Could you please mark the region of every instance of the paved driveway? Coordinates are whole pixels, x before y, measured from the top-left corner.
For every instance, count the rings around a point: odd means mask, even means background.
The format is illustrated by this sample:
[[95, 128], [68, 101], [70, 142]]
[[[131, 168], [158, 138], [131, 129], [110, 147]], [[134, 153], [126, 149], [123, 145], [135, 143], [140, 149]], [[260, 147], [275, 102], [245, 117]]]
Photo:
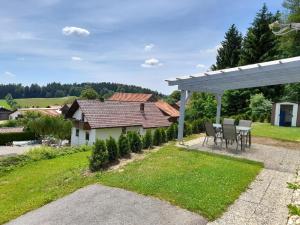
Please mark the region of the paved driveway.
[[92, 185], [81, 189], [65, 197], [26, 214], [7, 224], [12, 225], [64, 225], [68, 224], [77, 225], [124, 225], [203, 225], [207, 223], [205, 219], [198, 215], [179, 208], [154, 198], [144, 196], [131, 192], [125, 190], [98, 185]]
[[7, 156], [11, 156], [16, 155], [23, 154], [33, 148], [40, 146], [41, 145], [26, 145], [22, 146], [0, 146], [0, 157]]

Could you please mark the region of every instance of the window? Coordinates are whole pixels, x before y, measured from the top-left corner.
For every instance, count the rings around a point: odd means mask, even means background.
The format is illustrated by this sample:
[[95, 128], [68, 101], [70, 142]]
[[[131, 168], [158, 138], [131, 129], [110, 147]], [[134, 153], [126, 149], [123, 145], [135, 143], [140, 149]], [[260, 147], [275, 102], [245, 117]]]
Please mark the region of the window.
[[76, 135], [78, 138], [79, 134], [79, 129], [76, 129]]
[[90, 137], [89, 132], [86, 132], [85, 140], [86, 138], [87, 142], [89, 139], [89, 135]]

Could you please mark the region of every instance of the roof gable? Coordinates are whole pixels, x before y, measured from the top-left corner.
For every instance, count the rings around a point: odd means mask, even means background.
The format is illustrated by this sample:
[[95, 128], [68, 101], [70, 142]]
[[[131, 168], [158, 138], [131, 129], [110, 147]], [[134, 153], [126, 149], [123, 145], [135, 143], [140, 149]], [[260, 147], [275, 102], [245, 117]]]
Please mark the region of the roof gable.
[[179, 117], [179, 111], [169, 104], [163, 101], [159, 101], [155, 102], [155, 105], [163, 112], [168, 115], [172, 117]]

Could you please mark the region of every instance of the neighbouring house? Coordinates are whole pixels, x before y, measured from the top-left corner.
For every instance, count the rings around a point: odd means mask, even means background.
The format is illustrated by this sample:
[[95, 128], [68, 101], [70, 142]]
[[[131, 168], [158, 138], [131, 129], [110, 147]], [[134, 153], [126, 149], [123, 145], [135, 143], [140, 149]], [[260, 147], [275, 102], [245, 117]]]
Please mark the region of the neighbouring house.
[[9, 119], [16, 119], [20, 118], [27, 112], [37, 112], [43, 114], [41, 115], [56, 116], [60, 116], [61, 114], [60, 107], [58, 106], [54, 106], [56, 107], [48, 108], [21, 108], [13, 112], [9, 115]]
[[170, 122], [175, 122], [178, 120], [179, 116], [179, 111], [168, 103], [161, 100], [157, 100], [153, 95], [154, 94], [133, 93], [115, 93], [115, 94], [111, 96], [108, 100], [109, 101], [129, 102], [155, 102], [155, 104], [158, 108], [158, 109], [162, 111], [164, 115], [168, 117]]
[[71, 106], [71, 104], [64, 104], [60, 109], [61, 113], [65, 118], [66, 116], [66, 115], [69, 110]]
[[280, 126], [295, 127], [300, 127], [300, 103], [286, 102], [282, 102], [278, 103], [273, 103], [272, 109], [271, 122], [272, 125]]
[[113, 101], [130, 102], [153, 102], [157, 101], [156, 97], [152, 94], [136, 93], [122, 93], [116, 92], [118, 93], [114, 93], [108, 100], [109, 101]]
[[3, 120], [8, 120], [9, 119], [9, 115], [14, 111], [12, 111], [0, 106], [0, 121]]
[[96, 139], [101, 139], [105, 140], [111, 136], [117, 140], [121, 134], [130, 131], [135, 131], [143, 135], [145, 134], [146, 130], [167, 127], [171, 125], [168, 119], [156, 106], [154, 102], [129, 102], [109, 101], [103, 102], [96, 100], [75, 100], [71, 106], [67, 114], [67, 118], [73, 119], [73, 124], [71, 139], [71, 145], [79, 145], [86, 144], [91, 145], [95, 143]]

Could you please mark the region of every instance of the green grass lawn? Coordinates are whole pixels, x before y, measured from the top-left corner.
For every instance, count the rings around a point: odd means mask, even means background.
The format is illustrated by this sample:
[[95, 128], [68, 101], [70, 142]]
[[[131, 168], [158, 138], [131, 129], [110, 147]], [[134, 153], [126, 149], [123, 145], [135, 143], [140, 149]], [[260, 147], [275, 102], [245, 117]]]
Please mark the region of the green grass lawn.
[[143, 194], [157, 197], [168, 201], [181, 207], [200, 214], [211, 220], [219, 217], [230, 204], [234, 202], [256, 176], [262, 167], [261, 164], [244, 160], [239, 160], [227, 157], [192, 151], [187, 151], [183, 149], [169, 145], [157, 152], [152, 154], [142, 161], [137, 161], [126, 166], [122, 172], [112, 172], [101, 174], [100, 183], [110, 186], [118, 187]]
[[209, 219], [213, 219], [221, 215], [226, 209], [246, 188], [259, 172], [262, 166], [258, 163], [205, 153], [184, 150], [173, 145], [167, 145], [158, 151], [150, 153], [142, 160], [131, 163], [124, 167], [123, 172], [105, 172], [99, 173], [95, 176], [84, 176], [82, 172], [86, 170], [88, 163], [87, 157], [91, 152], [82, 152], [64, 156], [55, 159], [36, 161], [15, 169], [0, 177], [0, 224], [8, 221], [36, 208], [70, 193], [81, 187], [94, 183], [99, 182], [106, 185], [119, 187], [147, 195], [155, 196], [168, 201], [183, 208], [199, 213]]
[[28, 211], [35, 209], [47, 203], [74, 191], [79, 188], [95, 182], [94, 177], [84, 177], [82, 174], [83, 169], [86, 168], [88, 163], [87, 157], [91, 152], [81, 152], [49, 160], [44, 160], [28, 164], [28, 165], [18, 168], [10, 172], [5, 176], [0, 177], [0, 224], [6, 222], [23, 214]]
[[[54, 98], [29, 98], [19, 99], [15, 99], [18, 104], [19, 105], [23, 108], [24, 107], [33, 107], [31, 106], [38, 107], [46, 107], [50, 105], [62, 105], [66, 103], [72, 103], [76, 97], [72, 96], [68, 96], [70, 97]], [[1, 101], [0, 99], [0, 107], [1, 105], [6, 108], [11, 108], [7, 105], [6, 101], [2, 99]]]
[[265, 137], [272, 138], [285, 141], [296, 141], [300, 142], [300, 128], [292, 127], [285, 127], [273, 126], [267, 123], [254, 123], [253, 125], [253, 129], [252, 134], [255, 136], [261, 137]]

